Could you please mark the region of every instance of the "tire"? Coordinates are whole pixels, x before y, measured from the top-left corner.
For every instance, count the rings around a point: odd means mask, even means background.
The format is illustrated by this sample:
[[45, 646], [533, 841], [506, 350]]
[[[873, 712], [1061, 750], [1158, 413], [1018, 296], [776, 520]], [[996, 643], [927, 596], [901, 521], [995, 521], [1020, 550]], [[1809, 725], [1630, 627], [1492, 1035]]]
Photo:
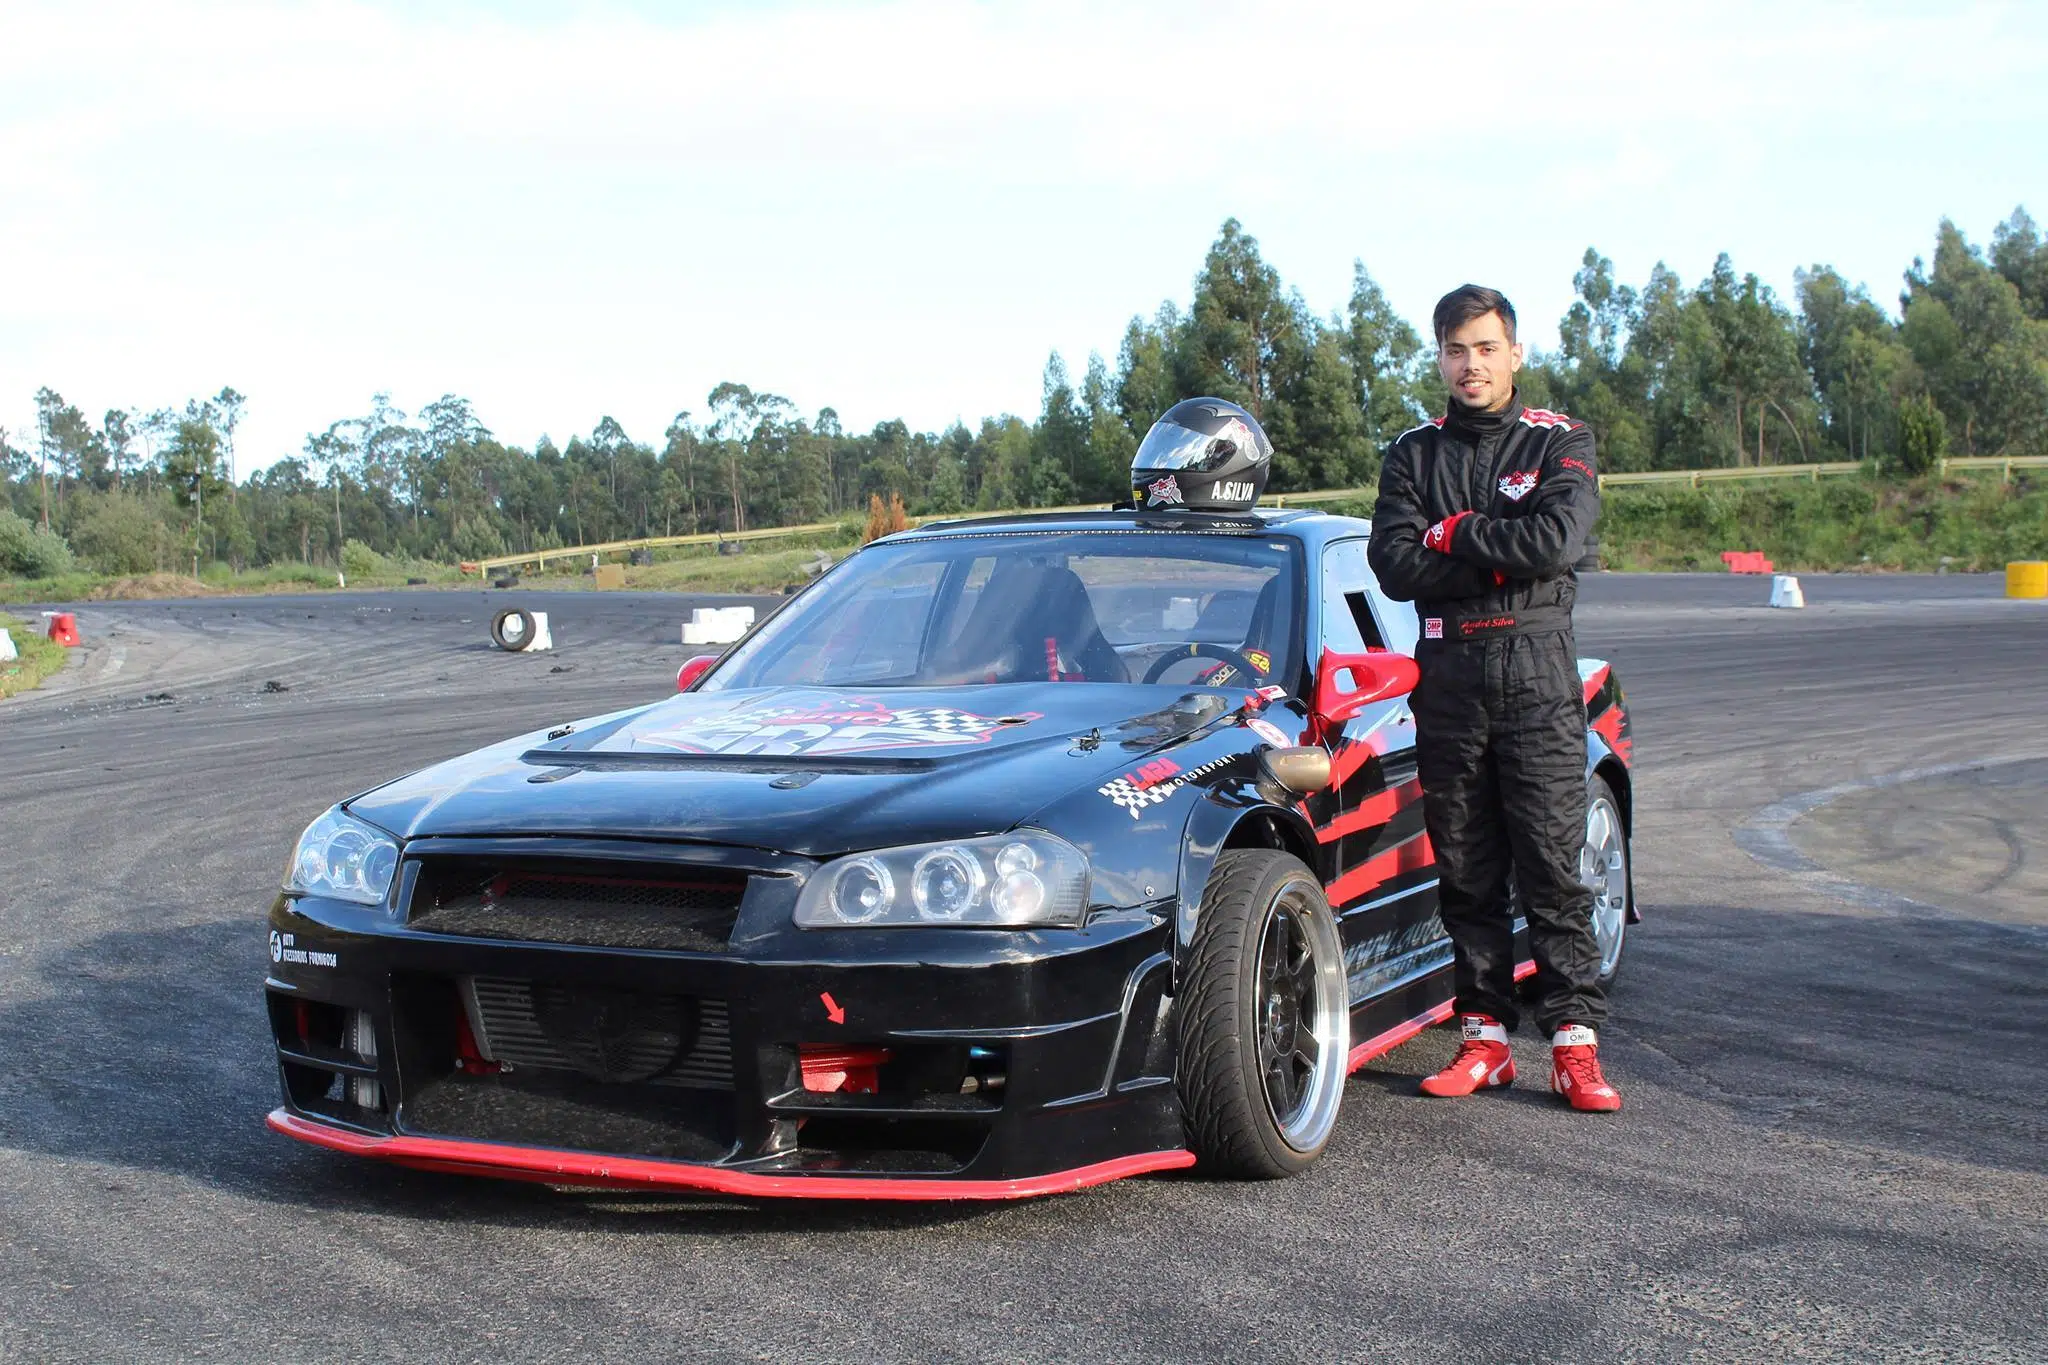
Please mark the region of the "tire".
[[1601, 968], [1598, 979], [1603, 989], [1610, 987], [1619, 975], [1632, 903], [1630, 849], [1617, 798], [1611, 785], [1597, 774], [1588, 783], [1586, 836], [1580, 855], [1581, 878], [1595, 891], [1591, 915], [1592, 929], [1601, 954]]
[[500, 612], [493, 621], [491, 629], [492, 639], [501, 649], [512, 652], [524, 651], [535, 637], [535, 622], [531, 613], [522, 609], [509, 608]]
[[[1314, 1163], [1335, 1127], [1349, 1063], [1349, 1002], [1341, 939], [1321, 885], [1307, 866], [1289, 854], [1260, 848], [1223, 852], [1212, 869], [1179, 990], [1177, 1083], [1190, 1147], [1204, 1173], [1245, 1179], [1272, 1179], [1294, 1175]], [[1291, 973], [1269, 971], [1269, 963], [1296, 963]]]

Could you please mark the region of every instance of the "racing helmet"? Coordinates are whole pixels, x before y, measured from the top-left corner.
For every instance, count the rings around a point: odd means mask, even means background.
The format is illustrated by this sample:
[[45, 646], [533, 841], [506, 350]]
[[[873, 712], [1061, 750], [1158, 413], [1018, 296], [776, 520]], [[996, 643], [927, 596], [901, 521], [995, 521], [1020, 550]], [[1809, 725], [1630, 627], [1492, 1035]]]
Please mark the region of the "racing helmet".
[[1272, 446], [1255, 416], [1237, 404], [1211, 397], [1197, 397], [1175, 404], [1151, 426], [1133, 460], [1131, 473], [1134, 504], [1141, 510], [1172, 508], [1205, 511], [1247, 511], [1258, 501], [1270, 473]]

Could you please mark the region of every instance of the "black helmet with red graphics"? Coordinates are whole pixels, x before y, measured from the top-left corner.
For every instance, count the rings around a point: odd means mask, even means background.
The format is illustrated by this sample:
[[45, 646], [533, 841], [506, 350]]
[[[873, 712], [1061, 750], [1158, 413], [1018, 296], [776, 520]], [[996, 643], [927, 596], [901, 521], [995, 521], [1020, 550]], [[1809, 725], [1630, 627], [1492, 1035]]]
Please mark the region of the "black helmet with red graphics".
[[1257, 419], [1241, 406], [1218, 398], [1200, 397], [1178, 402], [1154, 423], [1138, 449], [1132, 464], [1133, 499], [1138, 510], [1177, 508], [1202, 511], [1246, 511], [1256, 503], [1265, 486], [1271, 466], [1272, 447]]

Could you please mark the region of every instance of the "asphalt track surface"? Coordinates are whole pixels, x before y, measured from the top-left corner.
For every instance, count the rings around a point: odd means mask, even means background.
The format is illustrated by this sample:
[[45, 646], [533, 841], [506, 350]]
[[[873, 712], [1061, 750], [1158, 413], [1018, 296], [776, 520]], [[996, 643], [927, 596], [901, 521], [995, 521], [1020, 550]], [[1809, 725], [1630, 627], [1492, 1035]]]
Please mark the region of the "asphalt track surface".
[[[1627, 1106], [1613, 1118], [1570, 1115], [1545, 1092], [1542, 1040], [1518, 1037], [1521, 1086], [1463, 1102], [1425, 1102], [1412, 1087], [1453, 1045], [1434, 1030], [1354, 1076], [1337, 1139], [1308, 1175], [1268, 1185], [1156, 1176], [1060, 1198], [1000, 1206], [818, 1205], [584, 1193], [403, 1171], [298, 1146], [262, 1128], [277, 1087], [262, 1013], [263, 915], [291, 841], [336, 796], [514, 731], [665, 695], [684, 650], [673, 642], [687, 599], [641, 594], [407, 593], [81, 607], [88, 646], [45, 692], [0, 705], [0, 1356], [7, 1359], [1422, 1360], [2041, 1360], [2048, 1357], [2048, 914], [2042, 903], [2048, 605], [2008, 602], [1985, 577], [1807, 578], [1808, 611], [1763, 611], [1767, 581], [1597, 576], [1583, 590], [1579, 641], [1620, 669], [1636, 716], [1640, 903], [1603, 1052]], [[554, 615], [554, 654], [506, 656], [485, 644], [493, 598], [542, 606]]]

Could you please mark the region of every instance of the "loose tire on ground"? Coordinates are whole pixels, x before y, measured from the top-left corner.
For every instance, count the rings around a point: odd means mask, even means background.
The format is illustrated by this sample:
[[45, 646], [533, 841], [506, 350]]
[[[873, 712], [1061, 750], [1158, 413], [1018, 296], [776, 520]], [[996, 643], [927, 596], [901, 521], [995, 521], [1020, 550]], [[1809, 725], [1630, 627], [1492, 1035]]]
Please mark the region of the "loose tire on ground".
[[[1294, 1175], [1314, 1162], [1334, 1129], [1349, 1061], [1349, 1006], [1341, 943], [1334, 918], [1314, 873], [1293, 855], [1263, 849], [1230, 850], [1219, 856], [1209, 879], [1179, 990], [1177, 1081], [1191, 1147], [1206, 1174], [1265, 1180]], [[1290, 1102], [1293, 1081], [1299, 1081], [1299, 1103]]]
[[513, 652], [524, 651], [535, 638], [535, 622], [531, 613], [523, 609], [509, 608], [498, 613], [493, 621], [491, 631], [493, 641], [502, 649]]
[[1607, 780], [1596, 774], [1588, 782], [1586, 835], [1580, 857], [1581, 878], [1594, 892], [1591, 922], [1601, 955], [1600, 985], [1606, 989], [1618, 978], [1632, 903], [1628, 839], [1622, 820], [1619, 801]]

